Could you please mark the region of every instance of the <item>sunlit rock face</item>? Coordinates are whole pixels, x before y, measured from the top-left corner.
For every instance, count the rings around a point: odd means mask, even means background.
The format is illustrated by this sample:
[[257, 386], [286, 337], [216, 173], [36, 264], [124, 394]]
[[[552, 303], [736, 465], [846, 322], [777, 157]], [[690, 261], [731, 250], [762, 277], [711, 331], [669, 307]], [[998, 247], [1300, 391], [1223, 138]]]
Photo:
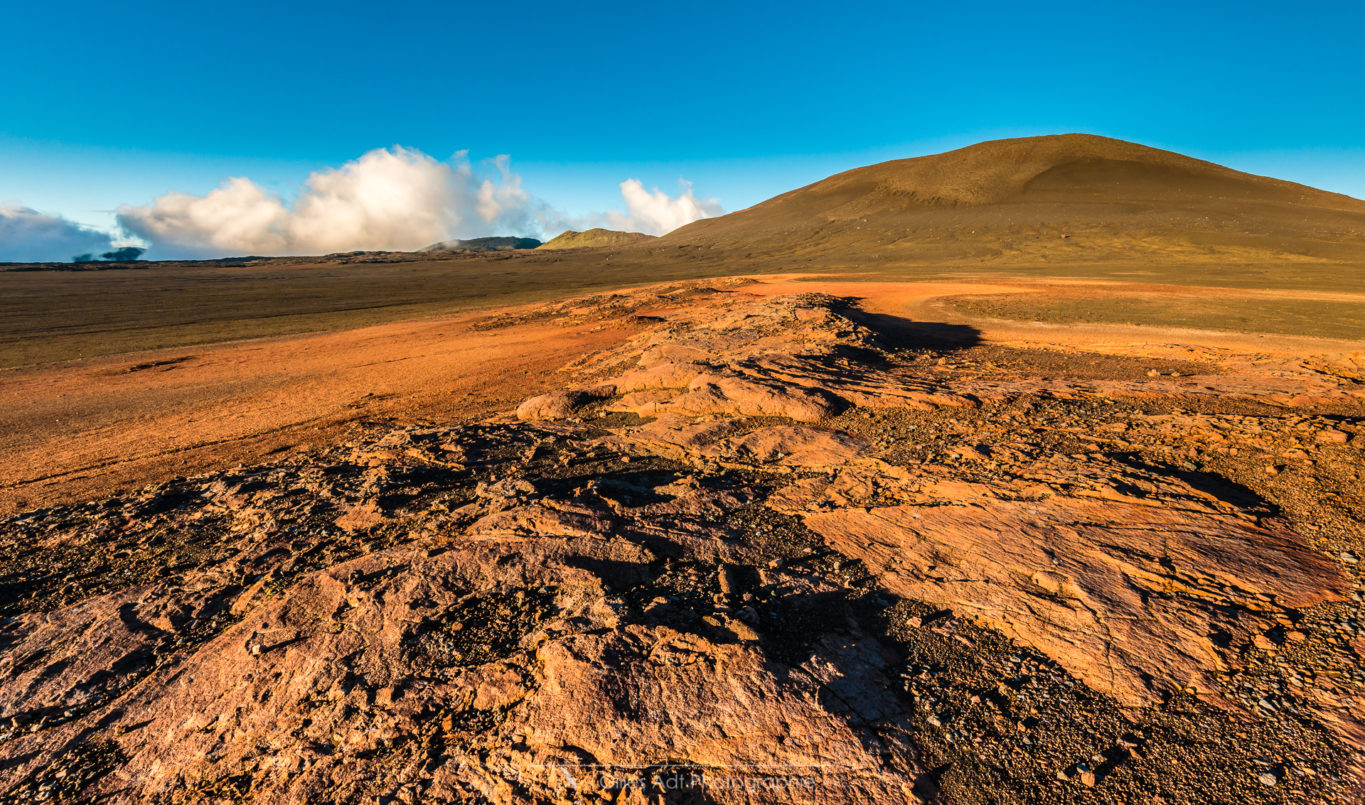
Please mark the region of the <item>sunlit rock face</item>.
[[[765, 295], [737, 281], [640, 291], [542, 307], [525, 315], [576, 323], [629, 315], [651, 324], [638, 336], [566, 369], [564, 387], [482, 421], [363, 429], [346, 443], [79, 504], [26, 512], [2, 522], [7, 567], [0, 642], [0, 789], [17, 802], [72, 797], [118, 802], [659, 801], [795, 802], [1019, 800], [1090, 792], [1107, 801], [1149, 801], [1180, 779], [1190, 799], [1230, 792], [1250, 800], [1298, 790], [1342, 798], [1356, 784], [1349, 761], [1361, 749], [1350, 659], [1360, 638], [1324, 615], [1352, 608], [1349, 561], [1324, 554], [1282, 486], [1267, 486], [1266, 461], [1311, 480], [1359, 462], [1360, 422], [1303, 411], [1245, 416], [1251, 388], [1313, 395], [1317, 405], [1351, 404], [1352, 382], [1303, 368], [1226, 353], [1211, 363], [1062, 351], [1048, 355], [981, 342], [971, 327], [899, 321], [825, 294]], [[1288, 674], [1341, 680], [1332, 686], [1275, 687]], [[1208, 769], [1208, 742], [1218, 742], [1220, 764]]]

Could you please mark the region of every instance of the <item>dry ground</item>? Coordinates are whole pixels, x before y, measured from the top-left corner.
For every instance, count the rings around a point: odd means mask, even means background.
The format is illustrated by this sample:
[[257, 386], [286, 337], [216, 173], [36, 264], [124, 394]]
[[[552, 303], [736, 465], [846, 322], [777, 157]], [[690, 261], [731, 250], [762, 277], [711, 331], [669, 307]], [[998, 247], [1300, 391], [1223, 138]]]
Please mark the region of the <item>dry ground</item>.
[[[1105, 299], [1144, 312], [1204, 299], [1226, 311], [1267, 299], [1256, 292], [1001, 274], [974, 277], [770, 276], [693, 282], [343, 329], [21, 366], [0, 371], [0, 536], [5, 623], [0, 629], [0, 784], [3, 801], [446, 801], [545, 802], [649, 796], [657, 801], [1246, 802], [1357, 801], [1365, 776], [1362, 598], [1365, 342], [1243, 330], [1211, 315], [1205, 327], [1010, 319]], [[777, 773], [800, 791], [720, 788]], [[1355, 297], [1278, 292], [1297, 301], [1351, 305]]]
[[553, 382], [555, 369], [588, 352], [612, 346], [632, 334], [632, 327], [526, 325], [489, 332], [470, 327], [487, 315], [467, 314], [376, 325], [342, 331], [130, 353], [84, 360], [0, 370], [0, 511], [6, 513], [49, 503], [101, 496], [112, 490], [254, 460], [283, 450], [329, 443], [358, 420], [407, 422], [471, 417], [498, 410]]
[[[158, 349], [0, 369], [0, 513], [105, 494], [111, 490], [251, 460], [294, 447], [325, 444], [356, 421], [435, 421], [484, 415], [559, 382], [558, 368], [631, 336], [641, 324], [602, 313], [580, 315], [571, 326], [534, 319], [492, 331], [476, 326], [493, 318], [517, 318], [519, 307], [354, 327], [341, 330]], [[822, 292], [859, 298], [868, 311], [915, 321], [974, 327], [986, 343], [1104, 351], [1134, 355], [1179, 355], [1209, 349], [1247, 349], [1282, 357], [1315, 354], [1338, 359], [1358, 352], [1364, 295], [1307, 291], [1204, 288], [1001, 275], [895, 282], [882, 274], [778, 275], [762, 279], [764, 293]], [[181, 339], [188, 326], [171, 318], [163, 323]], [[254, 332], [249, 322], [235, 319], [230, 332]], [[47, 336], [40, 328], [22, 337], [37, 340]]]

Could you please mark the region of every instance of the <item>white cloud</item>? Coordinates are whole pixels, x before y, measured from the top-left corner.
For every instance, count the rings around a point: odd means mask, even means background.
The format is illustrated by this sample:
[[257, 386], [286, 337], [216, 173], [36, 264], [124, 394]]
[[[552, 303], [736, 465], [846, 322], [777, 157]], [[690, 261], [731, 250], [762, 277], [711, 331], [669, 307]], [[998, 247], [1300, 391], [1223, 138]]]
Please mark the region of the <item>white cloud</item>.
[[532, 223], [536, 202], [521, 187], [505, 156], [492, 161], [498, 173], [496, 180], [477, 175], [461, 152], [452, 162], [440, 162], [414, 149], [376, 149], [338, 168], [312, 173], [292, 206], [244, 178], [232, 178], [202, 197], [173, 192], [157, 198], [151, 205], [120, 207], [117, 218], [124, 230], [151, 243], [154, 257], [183, 256], [315, 254], [359, 250], [413, 250], [438, 241], [495, 233], [523, 234]]
[[646, 190], [642, 182], [632, 178], [620, 183], [621, 193], [627, 207], [627, 213], [609, 212], [605, 215], [611, 228], [661, 235], [697, 220], [724, 214], [718, 199], [700, 199], [695, 196], [691, 184], [685, 181], [681, 182], [682, 192], [676, 197], [672, 197], [657, 188], [652, 191]]
[[521, 186], [522, 178], [510, 170], [510, 158], [506, 155], [499, 155], [492, 161], [499, 174], [500, 181], [497, 185], [490, 179], [484, 179], [478, 190], [476, 209], [484, 222], [492, 222], [503, 219], [509, 224], [516, 222], [524, 228], [529, 225], [531, 211], [546, 205], [534, 199]]
[[289, 249], [288, 228], [290, 213], [279, 199], [271, 196], [248, 179], [232, 178], [202, 197], [172, 191], [160, 197], [147, 207], [119, 207], [117, 218], [122, 229], [152, 244], [157, 256], [216, 256], [224, 254], [283, 254]]
[[170, 191], [147, 205], [120, 207], [116, 218], [125, 232], [150, 244], [149, 258], [211, 257], [233, 255], [305, 255], [360, 250], [413, 250], [437, 242], [491, 235], [536, 235], [550, 238], [567, 228], [584, 229], [595, 225], [661, 235], [695, 220], [724, 213], [717, 199], [697, 199], [690, 184], [682, 181], [679, 195], [671, 196], [658, 189], [649, 190], [636, 178], [619, 184], [625, 210], [568, 217], [526, 191], [505, 154], [487, 162], [486, 176], [476, 171], [463, 151], [444, 163], [416, 150], [397, 147], [373, 150], [340, 167], [311, 173], [292, 204], [245, 178], [231, 178], [203, 196]]
[[0, 262], [49, 261], [68, 261], [77, 255], [87, 253], [99, 254], [113, 249], [113, 241], [109, 234], [83, 226], [62, 217], [43, 213], [17, 204], [0, 204]]

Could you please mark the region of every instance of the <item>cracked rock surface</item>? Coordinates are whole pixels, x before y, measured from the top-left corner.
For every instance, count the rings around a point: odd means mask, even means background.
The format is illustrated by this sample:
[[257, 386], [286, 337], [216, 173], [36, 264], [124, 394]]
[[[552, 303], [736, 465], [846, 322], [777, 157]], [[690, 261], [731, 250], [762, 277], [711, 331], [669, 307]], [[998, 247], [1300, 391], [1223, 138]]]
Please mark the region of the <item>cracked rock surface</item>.
[[[591, 301], [609, 316], [625, 310], [654, 322], [640, 337], [565, 369], [565, 386], [485, 421], [367, 424], [330, 448], [187, 478], [88, 503], [25, 511], [0, 523], [0, 802], [130, 802], [1353, 802], [1361, 796], [1365, 731], [1361, 573], [1365, 434], [1359, 379], [1251, 354], [1126, 356], [981, 343], [967, 327], [898, 321], [826, 294], [761, 295], [738, 282], [604, 296]], [[581, 321], [583, 304], [536, 311], [544, 321]]]

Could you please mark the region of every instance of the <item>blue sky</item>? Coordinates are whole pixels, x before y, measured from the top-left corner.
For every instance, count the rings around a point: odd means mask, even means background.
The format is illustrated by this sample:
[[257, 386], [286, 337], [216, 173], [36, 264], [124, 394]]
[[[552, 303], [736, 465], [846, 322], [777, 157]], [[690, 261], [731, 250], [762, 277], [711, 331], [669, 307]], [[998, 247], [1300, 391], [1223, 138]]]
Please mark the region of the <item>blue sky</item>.
[[246, 2], [194, 4], [136, 1], [9, 4], [2, 40], [10, 70], [0, 86], [0, 202], [14, 202], [89, 224], [110, 225], [120, 204], [144, 205], [169, 190], [204, 195], [229, 176], [243, 176], [288, 203], [311, 172], [335, 168], [374, 149], [402, 145], [444, 161], [464, 149], [474, 162], [506, 153], [528, 192], [571, 217], [623, 206], [618, 183], [631, 177], [675, 195], [680, 177], [730, 211], [858, 164], [939, 151], [995, 137], [1078, 131], [1116, 136], [1365, 198], [1365, 3], [1312, 3], [688, 3]]

